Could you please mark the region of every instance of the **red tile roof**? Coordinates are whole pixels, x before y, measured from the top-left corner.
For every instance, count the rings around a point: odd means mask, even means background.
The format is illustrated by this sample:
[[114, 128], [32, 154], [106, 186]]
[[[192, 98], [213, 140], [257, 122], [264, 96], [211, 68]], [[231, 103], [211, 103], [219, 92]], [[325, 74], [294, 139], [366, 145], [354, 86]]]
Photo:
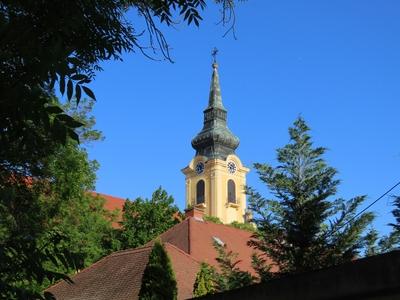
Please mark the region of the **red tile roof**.
[[111, 224], [115, 228], [119, 228], [120, 226], [119, 222], [122, 221], [122, 213], [124, 205], [127, 200], [121, 198], [108, 195], [99, 193], [93, 191], [89, 193], [95, 197], [100, 197], [104, 199], [105, 200], [104, 207], [107, 210], [111, 212], [118, 211], [119, 211], [116, 221]]
[[231, 250], [238, 255], [236, 260], [240, 260], [238, 267], [243, 270], [249, 272], [254, 275], [256, 275], [251, 263], [251, 257], [253, 253], [260, 253], [246, 244], [251, 238], [252, 233], [248, 231], [236, 228], [231, 226], [204, 221], [200, 218], [190, 218], [185, 219], [182, 223], [176, 225], [161, 235], [160, 237], [163, 242], [168, 242], [188, 253], [194, 259], [200, 262], [204, 262], [217, 267], [218, 265], [216, 258], [217, 254], [213, 245], [214, 237], [217, 238], [227, 245], [227, 250]]
[[164, 243], [165, 247], [168, 254], [171, 260], [177, 283], [178, 291], [178, 299], [187, 299], [193, 297], [193, 288], [197, 273], [200, 268], [200, 263], [195, 260], [189, 255], [180, 249], [169, 243]]
[[[240, 262], [237, 267], [256, 275], [251, 265], [251, 256], [255, 251], [246, 244], [251, 237], [251, 232], [239, 229], [226, 225], [203, 221], [199, 218], [189, 217], [159, 236], [166, 248], [171, 260], [178, 284], [178, 299], [186, 299], [192, 297], [192, 291], [196, 275], [199, 269], [200, 262], [206, 262], [214, 266], [218, 266], [216, 259], [217, 253], [213, 246], [213, 237], [218, 238], [226, 244], [228, 249], [238, 254], [237, 258]], [[128, 293], [131, 299], [136, 299], [140, 289], [140, 284], [143, 273], [153, 241], [141, 248], [117, 252], [106, 257], [72, 278], [75, 284], [70, 284], [63, 282], [52, 287], [48, 290], [54, 293], [59, 300], [98, 299], [108, 299], [123, 300]]]
[[123, 207], [125, 203], [126, 199], [121, 198], [108, 195], [93, 191], [89, 193], [95, 197], [100, 197], [106, 200], [105, 201], [104, 208], [110, 211], [113, 211], [117, 209], [119, 209], [121, 212], [123, 209]]
[[110, 255], [105, 257], [89, 267], [72, 277], [73, 283], [62, 281], [50, 287], [47, 291], [53, 294], [57, 300], [69, 299], [96, 300], [111, 300], [109, 299], [127, 300], [138, 299], [138, 294], [140, 290], [143, 273], [148, 261], [149, 255], [153, 247], [143, 247], [140, 248], [116, 252]]

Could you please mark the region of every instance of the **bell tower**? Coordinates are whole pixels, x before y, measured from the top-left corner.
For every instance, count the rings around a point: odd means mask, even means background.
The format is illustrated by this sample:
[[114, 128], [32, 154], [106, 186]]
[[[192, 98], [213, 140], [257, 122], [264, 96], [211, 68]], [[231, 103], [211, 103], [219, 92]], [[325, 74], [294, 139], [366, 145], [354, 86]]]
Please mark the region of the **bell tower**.
[[192, 146], [196, 151], [196, 155], [182, 171], [186, 178], [186, 206], [202, 208], [206, 215], [217, 217], [225, 224], [231, 223], [235, 221], [242, 223], [245, 221], [246, 204], [246, 196], [244, 192], [244, 188], [246, 183], [246, 175], [250, 170], [243, 166], [238, 156], [235, 155], [235, 151], [239, 144], [239, 139], [231, 132], [227, 126], [227, 111], [223, 106], [219, 81], [218, 70], [218, 65], [215, 60], [212, 66], [213, 70], [208, 105], [204, 112], [204, 118], [203, 129], [192, 139]]

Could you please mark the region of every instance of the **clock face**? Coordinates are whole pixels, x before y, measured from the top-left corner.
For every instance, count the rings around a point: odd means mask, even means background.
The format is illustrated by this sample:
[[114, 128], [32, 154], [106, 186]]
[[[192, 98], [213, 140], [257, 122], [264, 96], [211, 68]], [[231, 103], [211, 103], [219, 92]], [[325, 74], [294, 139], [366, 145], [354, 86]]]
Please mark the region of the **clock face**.
[[204, 163], [202, 162], [198, 162], [195, 169], [197, 174], [201, 174], [204, 170]]
[[236, 172], [237, 168], [235, 163], [233, 162], [228, 162], [227, 167], [228, 171], [230, 174], [234, 174]]

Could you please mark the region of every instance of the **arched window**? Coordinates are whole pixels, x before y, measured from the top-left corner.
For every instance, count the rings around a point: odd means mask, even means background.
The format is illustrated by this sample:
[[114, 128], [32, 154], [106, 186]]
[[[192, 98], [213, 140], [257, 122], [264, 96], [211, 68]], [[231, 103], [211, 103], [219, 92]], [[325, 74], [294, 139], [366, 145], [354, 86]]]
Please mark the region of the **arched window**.
[[231, 203], [236, 203], [236, 193], [235, 182], [231, 179], [229, 179], [228, 182], [227, 186], [228, 192], [228, 202]]
[[196, 204], [200, 204], [205, 202], [205, 184], [204, 180], [199, 180], [196, 186]]

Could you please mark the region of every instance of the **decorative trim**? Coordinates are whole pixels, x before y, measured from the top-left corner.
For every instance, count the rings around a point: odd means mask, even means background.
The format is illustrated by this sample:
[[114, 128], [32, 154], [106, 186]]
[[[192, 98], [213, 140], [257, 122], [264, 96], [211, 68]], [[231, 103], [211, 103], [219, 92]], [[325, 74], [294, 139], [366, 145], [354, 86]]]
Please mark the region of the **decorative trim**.
[[201, 204], [197, 204], [193, 207], [197, 208], [204, 209], [207, 207], [205, 203], [199, 203]]
[[237, 203], [227, 202], [226, 205], [226, 207], [231, 207], [236, 209], [237, 210], [238, 210], [240, 206], [241, 205]]

